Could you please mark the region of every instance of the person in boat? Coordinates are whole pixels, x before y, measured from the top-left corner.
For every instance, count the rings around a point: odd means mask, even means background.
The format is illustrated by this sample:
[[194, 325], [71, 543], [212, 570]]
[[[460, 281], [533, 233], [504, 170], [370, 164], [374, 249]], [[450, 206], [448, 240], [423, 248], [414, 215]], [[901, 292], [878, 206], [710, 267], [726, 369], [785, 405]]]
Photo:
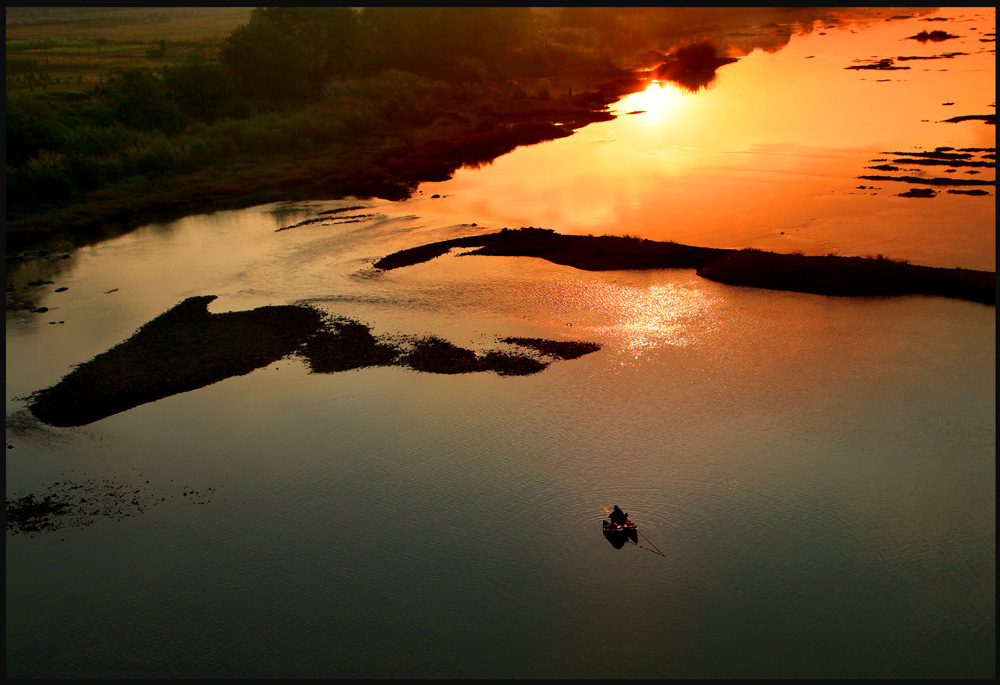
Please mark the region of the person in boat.
[[609, 518], [612, 524], [616, 526], [623, 526], [630, 522], [628, 518], [628, 514], [624, 512], [616, 505], [615, 505], [612, 511], [609, 515]]

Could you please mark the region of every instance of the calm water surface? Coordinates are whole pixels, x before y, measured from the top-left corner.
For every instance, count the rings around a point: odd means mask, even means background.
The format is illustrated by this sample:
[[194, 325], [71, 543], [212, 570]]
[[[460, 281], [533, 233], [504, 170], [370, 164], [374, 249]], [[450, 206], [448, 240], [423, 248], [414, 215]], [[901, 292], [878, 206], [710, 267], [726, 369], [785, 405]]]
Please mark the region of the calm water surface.
[[[993, 128], [978, 122], [936, 123], [946, 116], [993, 112], [994, 55], [972, 54], [892, 72], [844, 70], [853, 59], [979, 50], [995, 27], [992, 11], [948, 9], [939, 13], [968, 44], [922, 45], [904, 37], [942, 25], [912, 19], [819, 26], [772, 52], [755, 51], [721, 70], [714, 87], [690, 95], [658, 84], [615, 105], [619, 112], [641, 111], [461, 172], [402, 204], [369, 201], [366, 220], [275, 230], [356, 201], [278, 204], [151, 225], [53, 262], [27, 264], [8, 273], [8, 282], [55, 281], [31, 292], [46, 314], [7, 311], [7, 495], [41, 491], [56, 482], [108, 482], [139, 490], [145, 513], [31, 537], [7, 533], [6, 675], [25, 677], [994, 677], [995, 669], [995, 308], [940, 298], [836, 298], [724, 286], [685, 271], [589, 273], [529, 258], [447, 257], [380, 275], [370, 262], [397, 249], [505, 226], [534, 225], [575, 233], [626, 233], [699, 245], [888, 255], [928, 264], [994, 269], [995, 197], [899, 198], [903, 183], [863, 192], [856, 177], [883, 150], [995, 146]], [[30, 418], [23, 401], [188, 296], [217, 294], [211, 312], [304, 301], [371, 324], [375, 333], [439, 336], [484, 351], [509, 334], [599, 342], [602, 350], [528, 377], [423, 374], [395, 367], [315, 375], [294, 359], [77, 428], [53, 429]], [[618, 503], [640, 523], [640, 544], [614, 549], [600, 534], [601, 507]], [[812, 100], [826, 80], [828, 107]]]

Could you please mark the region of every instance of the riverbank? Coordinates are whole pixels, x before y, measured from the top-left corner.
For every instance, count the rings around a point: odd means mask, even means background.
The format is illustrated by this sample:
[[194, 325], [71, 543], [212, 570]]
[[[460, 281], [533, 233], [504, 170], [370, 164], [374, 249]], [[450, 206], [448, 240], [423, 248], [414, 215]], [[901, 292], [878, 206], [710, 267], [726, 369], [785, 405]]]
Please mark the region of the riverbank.
[[147, 222], [172, 220], [188, 214], [242, 208], [281, 200], [330, 199], [349, 197], [401, 200], [409, 196], [421, 182], [445, 180], [463, 165], [487, 162], [520, 146], [561, 138], [588, 124], [613, 118], [606, 106], [645, 83], [641, 76], [627, 71], [604, 71], [521, 86], [508, 97], [495, 93], [481, 101], [456, 101], [435, 114], [430, 122], [412, 121], [385, 131], [358, 135], [346, 141], [283, 152], [268, 152], [232, 160], [216, 160], [193, 172], [171, 176], [137, 176], [28, 213], [8, 210], [6, 232], [8, 261], [18, 261], [97, 242], [129, 231]]
[[530, 256], [585, 270], [604, 270], [694, 268], [699, 276], [725, 284], [839, 296], [892, 296], [918, 294], [948, 297], [995, 305], [995, 272], [920, 266], [882, 257], [807, 256], [800, 254], [781, 254], [753, 249], [739, 250], [699, 247], [627, 237], [562, 235], [548, 229], [529, 227], [432, 243], [391, 254], [374, 263], [375, 269], [390, 270], [427, 261], [457, 248], [475, 248], [464, 254], [499, 256]]

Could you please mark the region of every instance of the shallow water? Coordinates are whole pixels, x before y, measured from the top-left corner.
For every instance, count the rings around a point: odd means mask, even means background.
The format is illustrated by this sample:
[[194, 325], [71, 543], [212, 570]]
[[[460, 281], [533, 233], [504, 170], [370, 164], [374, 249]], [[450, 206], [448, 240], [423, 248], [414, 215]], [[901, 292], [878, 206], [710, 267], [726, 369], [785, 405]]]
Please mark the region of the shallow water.
[[[898, 111], [870, 139], [820, 126], [804, 139], [829, 153], [809, 156], [802, 141], [789, 141], [792, 170], [760, 154], [728, 155], [747, 162], [718, 163], [730, 151], [771, 144], [781, 126], [743, 140], [693, 141], [670, 127], [671, 144], [698, 148], [671, 173], [661, 162], [639, 170], [654, 180], [672, 173], [690, 189], [664, 198], [629, 175], [645, 149], [662, 162], [671, 148], [639, 133], [655, 119], [651, 109], [513, 153], [399, 203], [370, 202], [366, 220], [277, 230], [352, 201], [270, 205], [152, 225], [53, 262], [27, 264], [7, 274], [15, 284], [43, 278], [55, 283], [16, 292], [49, 312], [7, 311], [7, 494], [41, 492], [54, 483], [110, 482], [137, 491], [145, 512], [30, 537], [7, 533], [7, 676], [27, 677], [993, 677], [995, 668], [995, 308], [942, 298], [839, 298], [726, 286], [701, 279], [690, 270], [589, 273], [528, 258], [447, 257], [380, 274], [369, 263], [398, 249], [502, 226], [538, 225], [567, 232], [628, 233], [701, 245], [878, 253], [938, 265], [993, 269], [995, 197], [911, 199], [849, 193], [866, 161], [879, 149], [979, 146], [983, 122], [930, 125], [931, 137], [901, 125]], [[528, 377], [425, 374], [393, 367], [314, 375], [295, 359], [125, 412], [81, 428], [53, 429], [30, 418], [24, 400], [186, 297], [212, 294], [211, 312], [304, 301], [371, 324], [376, 334], [437, 334], [460, 345], [489, 350], [498, 337], [516, 335], [599, 342], [603, 349]], [[913, 18], [797, 36], [776, 53], [755, 52], [719, 70], [718, 82], [681, 108], [696, 120], [724, 102], [698, 98], [753, 98], [745, 70], [779, 68], [786, 57], [787, 84], [804, 87], [791, 64], [823, 64], [872, 89], [904, 84], [871, 82], [882, 73], [842, 71], [846, 58], [916, 54], [920, 44], [885, 47], [889, 27], [898, 37], [941, 26]], [[759, 213], [738, 222], [719, 185], [744, 194], [763, 171], [783, 178]], [[600, 534], [601, 507], [618, 503], [641, 525], [639, 543], [616, 551]], [[559, 154], [595, 183], [554, 177]], [[775, 226], [793, 226], [813, 197], [818, 220], [796, 233]], [[963, 86], [969, 114], [986, 104]], [[986, 11], [948, 10], [941, 15], [966, 17]], [[660, 201], [677, 208], [666, 221]]]

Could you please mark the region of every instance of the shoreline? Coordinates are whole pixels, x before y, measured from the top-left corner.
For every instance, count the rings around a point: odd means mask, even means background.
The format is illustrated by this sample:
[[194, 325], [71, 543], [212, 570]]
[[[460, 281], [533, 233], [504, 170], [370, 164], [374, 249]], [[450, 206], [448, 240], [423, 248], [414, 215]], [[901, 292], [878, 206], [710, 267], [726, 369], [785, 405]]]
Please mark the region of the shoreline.
[[398, 201], [411, 196], [421, 182], [446, 180], [464, 165], [490, 161], [517, 148], [563, 137], [589, 124], [614, 119], [607, 106], [646, 83], [642, 71], [623, 70], [566, 77], [560, 87], [561, 96], [548, 98], [506, 98], [498, 108], [487, 107], [489, 102], [463, 103], [465, 114], [450, 109], [440, 112], [430, 124], [399, 129], [388, 135], [361, 136], [347, 144], [327, 145], [309, 152], [270, 154], [236, 161], [223, 171], [212, 165], [181, 176], [130, 179], [80, 196], [75, 200], [41, 212], [6, 217], [6, 262], [14, 263], [73, 249], [125, 234], [149, 222], [174, 220], [192, 214], [245, 208], [270, 202], [356, 198]]

